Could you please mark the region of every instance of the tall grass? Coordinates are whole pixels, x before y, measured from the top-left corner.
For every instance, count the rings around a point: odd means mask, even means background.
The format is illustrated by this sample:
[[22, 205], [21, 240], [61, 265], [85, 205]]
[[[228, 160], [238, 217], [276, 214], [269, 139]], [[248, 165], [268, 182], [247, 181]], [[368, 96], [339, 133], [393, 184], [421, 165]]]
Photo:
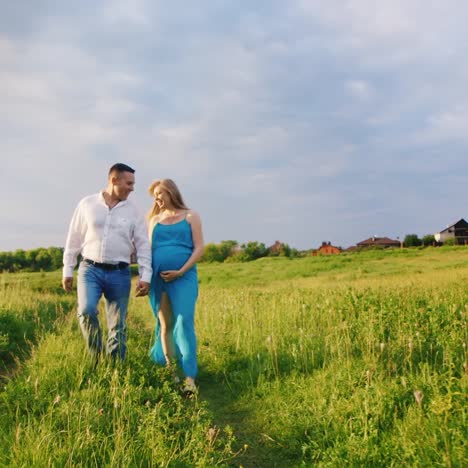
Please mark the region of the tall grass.
[[[221, 382], [231, 396], [225, 403], [224, 420], [230, 420], [225, 413], [242, 413], [246, 440], [252, 446], [263, 449], [264, 466], [310, 463], [336, 467], [345, 460], [352, 466], [464, 466], [468, 460], [464, 442], [466, 438], [466, 361], [468, 288], [463, 276], [453, 275], [438, 283], [439, 276], [428, 275], [422, 282], [406, 277], [397, 282], [383, 281], [371, 287], [338, 284], [334, 287], [229, 290], [222, 294], [217, 291], [205, 291], [200, 301], [199, 322], [203, 368], [211, 378]], [[252, 462], [245, 453], [244, 460]]]
[[197, 328], [200, 364], [200, 396], [193, 400], [182, 399], [169, 374], [149, 363], [147, 355], [155, 322], [146, 300], [132, 298], [129, 310], [129, 357], [117, 366], [103, 360], [96, 368], [84, 351], [84, 345], [72, 309], [75, 299], [56, 290], [59, 274], [26, 277], [11, 275], [3, 279], [1, 306], [14, 314], [14, 310], [37, 310], [38, 304], [67, 304], [59, 318], [52, 318], [53, 326], [37, 332], [31, 355], [21, 366], [21, 372], [4, 386], [0, 394], [0, 465], [35, 466], [115, 465], [120, 466], [339, 466], [468, 466], [466, 420], [468, 276], [468, 248], [451, 248], [368, 253], [331, 258], [263, 259], [250, 264], [200, 265], [201, 288], [197, 311]]
[[140, 335], [135, 328], [129, 343], [132, 351], [125, 363], [100, 362], [96, 368], [85, 352], [74, 318], [70, 317], [62, 326], [59, 335], [51, 334], [43, 338], [18, 377], [8, 383], [1, 394], [0, 405], [2, 416], [2, 428], [0, 432], [0, 465], [29, 466], [211, 466], [222, 464], [232, 456], [231, 447], [232, 436], [228, 427], [222, 432], [215, 429], [202, 401], [182, 399], [166, 372], [151, 365], [147, 358], [148, 337]]
[[0, 282], [0, 375], [10, 369], [14, 362], [27, 357], [31, 348], [43, 334], [54, 329], [56, 325], [75, 305], [75, 300], [70, 296], [65, 296], [61, 290], [57, 275], [33, 274], [2, 274]]

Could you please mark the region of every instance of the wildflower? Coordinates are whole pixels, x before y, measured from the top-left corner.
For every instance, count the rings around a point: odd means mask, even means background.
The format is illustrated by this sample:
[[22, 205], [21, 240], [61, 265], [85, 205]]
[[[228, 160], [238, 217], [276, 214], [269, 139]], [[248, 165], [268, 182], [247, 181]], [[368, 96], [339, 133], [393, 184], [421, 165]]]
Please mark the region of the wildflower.
[[420, 408], [422, 407], [422, 401], [424, 396], [421, 390], [415, 390], [413, 394], [414, 394], [415, 399], [417, 403]]
[[57, 395], [54, 400], [53, 402], [53, 406], [54, 406], [59, 403], [61, 399], [60, 395]]
[[211, 445], [212, 444], [213, 444], [218, 436], [220, 429], [215, 426], [210, 428], [209, 427], [207, 434], [207, 438]]

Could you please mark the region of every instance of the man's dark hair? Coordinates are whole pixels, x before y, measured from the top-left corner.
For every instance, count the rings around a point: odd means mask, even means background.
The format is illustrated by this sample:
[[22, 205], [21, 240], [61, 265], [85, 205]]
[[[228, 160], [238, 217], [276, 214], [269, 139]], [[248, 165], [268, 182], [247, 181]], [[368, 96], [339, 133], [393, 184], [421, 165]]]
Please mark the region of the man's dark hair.
[[124, 172], [136, 173], [135, 172], [135, 170], [129, 166], [125, 164], [121, 163], [115, 163], [109, 170], [108, 176], [114, 175], [119, 175]]

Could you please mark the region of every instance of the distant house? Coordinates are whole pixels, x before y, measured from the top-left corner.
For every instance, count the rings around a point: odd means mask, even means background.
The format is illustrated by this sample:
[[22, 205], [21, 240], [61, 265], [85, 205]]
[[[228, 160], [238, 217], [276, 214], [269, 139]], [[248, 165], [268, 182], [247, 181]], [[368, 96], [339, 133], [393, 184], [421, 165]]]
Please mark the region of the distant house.
[[468, 244], [468, 223], [464, 219], [460, 219], [460, 220], [453, 224], [447, 227], [443, 230], [434, 234], [435, 240], [438, 242], [443, 243], [449, 239], [454, 239], [454, 243], [458, 245], [463, 245]]
[[387, 237], [377, 237], [375, 236], [355, 244], [360, 248], [377, 247], [385, 248], [394, 247], [401, 247], [401, 243], [397, 240], [393, 240]]
[[281, 242], [277, 240], [274, 244], [268, 247], [268, 251], [270, 255], [280, 255], [280, 254], [284, 248], [284, 244]]
[[327, 255], [340, 254], [341, 252], [341, 248], [334, 246], [329, 242], [322, 242], [322, 244], [318, 249], [313, 251], [311, 255], [313, 256], [322, 255]]
[[290, 257], [292, 253], [292, 250], [288, 244], [279, 241], [275, 241], [275, 243], [270, 246], [266, 249], [267, 251], [267, 255], [272, 257], [277, 256], [281, 256]]

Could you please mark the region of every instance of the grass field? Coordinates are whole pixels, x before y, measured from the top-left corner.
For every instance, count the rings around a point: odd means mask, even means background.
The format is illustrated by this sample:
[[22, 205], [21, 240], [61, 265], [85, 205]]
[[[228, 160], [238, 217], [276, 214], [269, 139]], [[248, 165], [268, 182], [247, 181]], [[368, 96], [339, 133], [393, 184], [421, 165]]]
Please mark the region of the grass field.
[[200, 264], [200, 294], [197, 311], [200, 373], [198, 399], [182, 399], [165, 370], [150, 365], [147, 356], [155, 323], [146, 298], [132, 298], [129, 311], [129, 359], [116, 366], [103, 362], [95, 369], [86, 354], [75, 316], [75, 297], [59, 290], [60, 273], [6, 274], [0, 277], [1, 358], [4, 364], [2, 389], [0, 395], [0, 466], [233, 466], [256, 467], [319, 466], [467, 466], [466, 392], [467, 378], [468, 247], [455, 247], [371, 252], [299, 259], [271, 258], [243, 264]]

